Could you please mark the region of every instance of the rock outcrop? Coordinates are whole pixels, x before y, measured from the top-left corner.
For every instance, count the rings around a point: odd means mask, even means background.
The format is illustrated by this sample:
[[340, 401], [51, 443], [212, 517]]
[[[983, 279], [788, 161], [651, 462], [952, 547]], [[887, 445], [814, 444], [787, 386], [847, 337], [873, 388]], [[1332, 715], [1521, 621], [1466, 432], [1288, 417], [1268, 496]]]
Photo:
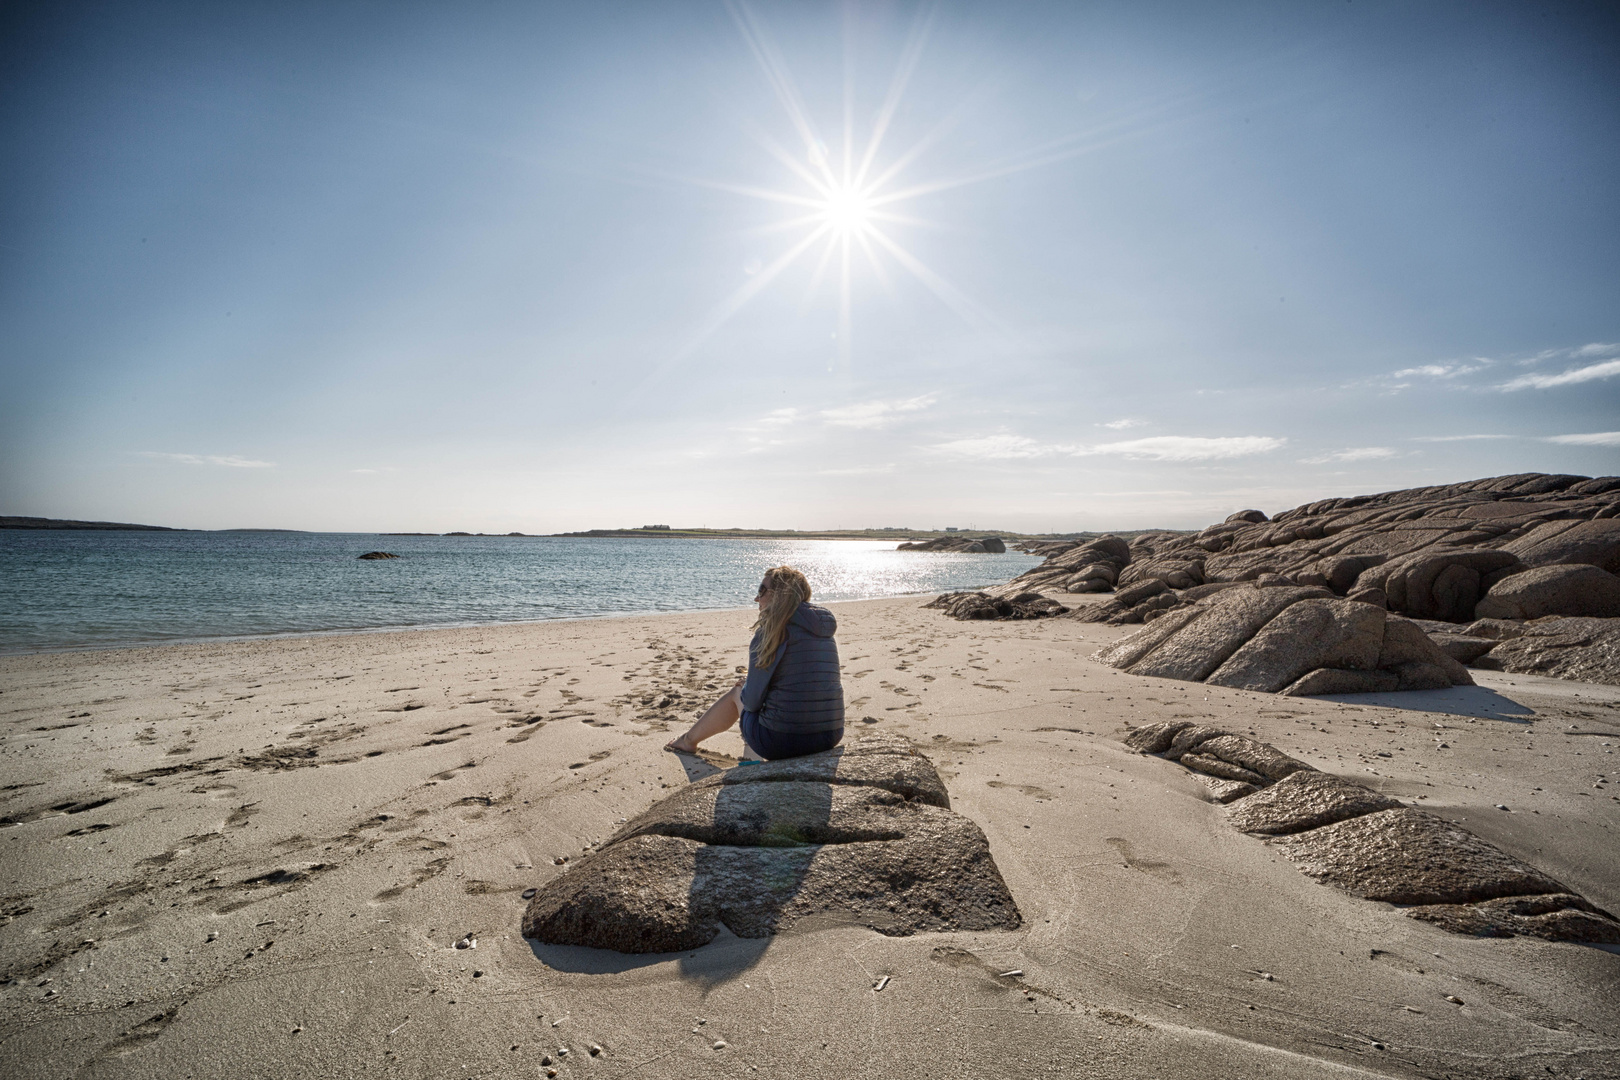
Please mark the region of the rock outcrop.
[[927, 603], [922, 607], [942, 609], [953, 618], [961, 620], [1012, 620], [1042, 618], [1065, 613], [1069, 609], [1035, 592], [1021, 593], [1011, 597], [994, 596], [986, 592], [958, 592], [944, 594]]
[[1380, 608], [1335, 596], [1322, 588], [1241, 586], [1175, 610], [1094, 654], [1099, 661], [1134, 674], [1208, 683], [1238, 689], [1299, 695], [1439, 688], [1473, 683], [1465, 668], [1434, 643], [1416, 623], [1390, 616]]
[[1620, 922], [1547, 875], [1454, 824], [1341, 777], [1319, 772], [1264, 743], [1183, 720], [1134, 728], [1123, 741], [1139, 753], [1160, 755], [1206, 775], [1216, 801], [1228, 804], [1228, 821], [1242, 831], [1263, 837], [1306, 874], [1360, 897], [1410, 906], [1406, 914], [1456, 933], [1489, 936], [1525, 935], [1560, 941], [1620, 943]]
[[580, 945], [632, 953], [666, 952], [702, 946], [724, 927], [741, 937], [764, 937], [802, 922], [861, 925], [894, 937], [925, 931], [1013, 929], [1022, 921], [977, 825], [951, 811], [945, 790], [930, 762], [902, 738], [870, 734], [826, 753], [734, 769], [693, 783], [625, 825], [607, 844], [535, 893], [522, 918], [523, 935], [550, 944]]
[[991, 536], [976, 538], [964, 536], [945, 536], [926, 541], [901, 542], [895, 550], [967, 553], [1005, 553], [1007, 549], [1004, 541], [998, 537]]
[[1620, 577], [1594, 565], [1576, 563], [1547, 565], [1515, 573], [1496, 582], [1476, 606], [1474, 614], [1479, 618], [1529, 620], [1551, 615], [1620, 618]]
[[1027, 591], [1101, 592], [1158, 582], [1165, 590], [1127, 601], [1117, 594], [1105, 615], [1077, 612], [1076, 617], [1119, 623], [1142, 622], [1178, 604], [1202, 598], [1187, 593], [1238, 582], [1320, 587], [1412, 617], [1464, 623], [1475, 618], [1475, 606], [1500, 579], [1532, 567], [1582, 563], [1620, 574], [1620, 477], [1517, 474], [1462, 483], [1318, 501], [1267, 517], [1258, 510], [1242, 511], [1197, 533], [1149, 532], [1134, 537], [1128, 544], [1116, 537], [1039, 546], [1046, 561], [1008, 584], [988, 591], [1000, 596]]
[[1483, 620], [1468, 627], [1468, 634], [1499, 639], [1490, 650], [1472, 661], [1474, 667], [1518, 674], [1537, 675], [1620, 686], [1620, 619], [1553, 617], [1522, 623], [1506, 623], [1496, 620]]

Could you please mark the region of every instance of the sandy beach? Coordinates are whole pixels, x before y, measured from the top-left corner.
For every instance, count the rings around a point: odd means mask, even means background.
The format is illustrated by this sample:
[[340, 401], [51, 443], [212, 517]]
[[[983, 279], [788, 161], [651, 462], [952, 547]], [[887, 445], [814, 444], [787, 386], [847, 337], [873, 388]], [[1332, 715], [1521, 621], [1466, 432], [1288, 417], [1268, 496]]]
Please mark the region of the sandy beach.
[[743, 745], [734, 733], [713, 740], [703, 762], [661, 750], [744, 664], [749, 612], [737, 611], [0, 657], [0, 1002], [0, 1072], [9, 1077], [604, 1076], [1580, 1077], [1620, 1076], [1620, 957], [1616, 950], [1535, 940], [1463, 938], [1313, 882], [1259, 839], [1235, 831], [1196, 774], [1122, 746], [1127, 727], [1174, 718], [1210, 720], [1459, 823], [1614, 911], [1620, 907], [1620, 805], [1613, 750], [1620, 742], [1620, 689], [1485, 671], [1475, 687], [1327, 700], [1290, 698], [1130, 676], [1088, 658], [1130, 629], [1065, 620], [955, 623], [912, 597], [836, 604], [850, 728], [906, 736], [937, 764], [955, 809], [981, 827], [1024, 918], [1020, 930], [890, 937], [849, 926], [748, 941], [726, 935], [691, 954], [639, 956], [536, 945], [519, 936], [524, 890], [541, 886], [671, 789], [734, 762]]

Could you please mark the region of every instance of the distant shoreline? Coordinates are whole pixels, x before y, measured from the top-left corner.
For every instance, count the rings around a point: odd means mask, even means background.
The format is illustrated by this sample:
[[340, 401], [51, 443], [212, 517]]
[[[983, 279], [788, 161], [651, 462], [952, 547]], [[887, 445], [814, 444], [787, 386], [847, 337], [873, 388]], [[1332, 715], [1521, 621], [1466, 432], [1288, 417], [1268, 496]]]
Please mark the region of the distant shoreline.
[[[1088, 539], [1102, 534], [1094, 531], [1033, 534], [1007, 530], [960, 529], [920, 530], [897, 528], [822, 530], [729, 529], [646, 527], [622, 529], [597, 529], [549, 534], [464, 532], [353, 531], [353, 535], [416, 537], [551, 538], [752, 539], [857, 540], [888, 540], [903, 541], [947, 537], [975, 540], [993, 536], [1012, 541], [1042, 541]], [[19, 516], [0, 516], [0, 530], [119, 531], [211, 532], [220, 533], [300, 533], [325, 531], [269, 528], [186, 529], [152, 525]], [[347, 535], [347, 529], [335, 532]]]

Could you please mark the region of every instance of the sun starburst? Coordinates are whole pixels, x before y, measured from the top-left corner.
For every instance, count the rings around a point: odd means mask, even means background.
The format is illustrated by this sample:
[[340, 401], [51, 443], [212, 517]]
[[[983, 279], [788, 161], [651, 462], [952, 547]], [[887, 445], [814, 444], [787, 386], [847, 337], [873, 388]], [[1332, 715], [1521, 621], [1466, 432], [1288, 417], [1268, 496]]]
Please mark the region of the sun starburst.
[[843, 119], [834, 150], [823, 140], [781, 56], [762, 23], [743, 0], [726, 0], [727, 8], [786, 115], [794, 136], [786, 143], [761, 131], [754, 134], [761, 148], [783, 166], [793, 181], [777, 188], [698, 180], [706, 186], [791, 208], [792, 214], [758, 231], [799, 235], [769, 264], [749, 268], [749, 280], [712, 311], [691, 341], [662, 367], [682, 360], [791, 266], [807, 257], [816, 263], [809, 283], [812, 295], [830, 283], [836, 290], [838, 303], [837, 347], [840, 366], [850, 372], [854, 283], [862, 262], [881, 283], [889, 281], [888, 265], [900, 268], [975, 329], [1010, 339], [1014, 336], [997, 319], [901, 243], [893, 226], [933, 225], [905, 211], [908, 201], [1071, 157], [1116, 136], [1114, 132], [1094, 131], [1060, 138], [1018, 158], [989, 163], [967, 176], [901, 180], [938, 141], [947, 125], [940, 124], [902, 153], [886, 157], [885, 146], [892, 122], [919, 62], [935, 16], [932, 6], [919, 8], [885, 96], [868, 130], [857, 133], [853, 65], [846, 40]]

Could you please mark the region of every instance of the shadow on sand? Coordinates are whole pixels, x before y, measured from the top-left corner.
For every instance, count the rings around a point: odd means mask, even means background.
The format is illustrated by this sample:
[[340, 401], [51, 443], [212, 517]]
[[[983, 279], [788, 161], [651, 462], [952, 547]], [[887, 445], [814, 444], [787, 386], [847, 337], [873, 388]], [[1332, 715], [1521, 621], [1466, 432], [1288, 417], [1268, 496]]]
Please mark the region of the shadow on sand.
[[1446, 689], [1316, 696], [1314, 700], [1423, 712], [1437, 713], [1526, 724], [1535, 717], [1535, 710], [1491, 688], [1476, 686], [1453, 686]]
[[569, 973], [593, 975], [618, 975], [677, 961], [679, 978], [709, 987], [720, 985], [745, 974], [762, 959], [771, 942], [771, 937], [752, 939], [738, 937], [723, 926], [712, 941], [695, 950], [649, 954], [632, 954], [578, 946], [549, 945], [531, 939], [526, 941], [534, 956], [549, 968]]

